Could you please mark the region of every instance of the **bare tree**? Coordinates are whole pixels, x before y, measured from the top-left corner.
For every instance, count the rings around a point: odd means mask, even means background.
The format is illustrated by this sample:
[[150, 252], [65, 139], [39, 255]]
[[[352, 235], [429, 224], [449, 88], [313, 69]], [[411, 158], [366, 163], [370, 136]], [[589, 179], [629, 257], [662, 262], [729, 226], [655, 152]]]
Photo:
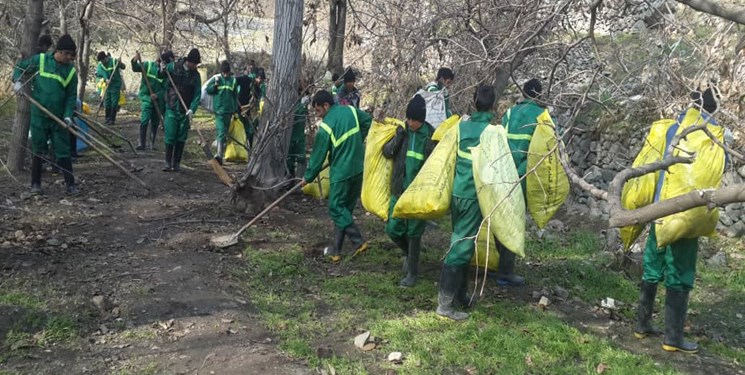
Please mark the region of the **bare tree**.
[[327, 70], [337, 74], [342, 74], [344, 70], [344, 49], [346, 29], [347, 0], [329, 0], [329, 41]]
[[82, 10], [78, 18], [79, 25], [80, 27], [78, 39], [78, 52], [76, 59], [79, 77], [82, 77], [78, 81], [77, 93], [79, 98], [84, 98], [86, 88], [88, 72], [90, 67], [89, 65], [91, 50], [91, 41], [90, 37], [91, 19], [95, 5], [95, 0], [85, 0], [82, 5]]
[[[7, 163], [8, 168], [12, 171], [17, 172], [22, 170], [26, 154], [28, 136], [30, 121], [30, 102], [20, 95], [17, 99], [17, 106], [14, 124], [13, 125]], [[27, 57], [34, 54], [42, 25], [43, 13], [43, 0], [28, 0], [24, 25], [24, 32], [22, 37], [21, 48], [23, 55]], [[30, 93], [30, 89], [27, 85], [24, 89], [26, 93]]]

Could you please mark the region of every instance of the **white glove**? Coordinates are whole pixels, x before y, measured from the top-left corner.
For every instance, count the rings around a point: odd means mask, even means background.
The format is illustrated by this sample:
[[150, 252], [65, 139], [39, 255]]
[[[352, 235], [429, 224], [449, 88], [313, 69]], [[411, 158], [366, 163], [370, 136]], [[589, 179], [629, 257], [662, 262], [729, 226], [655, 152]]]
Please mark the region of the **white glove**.
[[161, 60], [160, 66], [160, 70], [163, 71], [167, 69], [167, 66], [166, 62], [162, 61]]
[[725, 145], [732, 145], [734, 142], [734, 135], [730, 129], [729, 128], [725, 128], [724, 137], [724, 141]]
[[20, 94], [21, 93], [23, 88], [23, 84], [19, 80], [14, 83], [13, 89], [16, 94]]
[[189, 109], [185, 114], [188, 119], [191, 120], [193, 115], [193, 111]]
[[310, 96], [306, 96], [308, 95], [305, 96], [301, 98], [301, 103], [303, 106], [307, 106], [310, 101]]
[[66, 117], [64, 118], [64, 122], [65, 122], [67, 126], [71, 126], [72, 125], [72, 121], [70, 117]]

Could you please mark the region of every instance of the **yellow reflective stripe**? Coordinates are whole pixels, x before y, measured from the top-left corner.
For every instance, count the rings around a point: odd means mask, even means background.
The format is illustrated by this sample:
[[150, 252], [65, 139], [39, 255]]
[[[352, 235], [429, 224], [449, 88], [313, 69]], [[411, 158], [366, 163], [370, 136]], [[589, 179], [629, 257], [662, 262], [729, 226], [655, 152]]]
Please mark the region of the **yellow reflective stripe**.
[[532, 135], [528, 134], [514, 134], [509, 133], [508, 132], [507, 137], [509, 140], [522, 140], [529, 141], [532, 139]]
[[319, 125], [319, 127], [327, 132], [332, 140], [332, 143], [336, 143], [335, 138], [332, 130], [326, 123], [322, 122]]
[[337, 147], [347, 139], [355, 134], [359, 133], [360, 130], [359, 127], [354, 127], [356, 128], [351, 129], [342, 135], [338, 140], [334, 141], [334, 147]]
[[410, 150], [408, 150], [406, 155], [407, 157], [411, 157], [420, 160], [424, 160], [424, 155], [420, 153]]
[[321, 122], [319, 127], [326, 131], [329, 135], [331, 139], [333, 147], [336, 148], [340, 145], [347, 139], [352, 136], [360, 132], [358, 117], [355, 108], [351, 106], [347, 106], [352, 110], [354, 118], [356, 123], [355, 128], [350, 129], [339, 138], [337, 139], [334, 134], [331, 128], [325, 123]]
[[[150, 78], [155, 80], [160, 83], [161, 81], [162, 83], [163, 79], [158, 77], [157, 74], [157, 68], [155, 64], [148, 64], [146, 75]], [[151, 70], [154, 70], [151, 68], [156, 68], [154, 73], [151, 74]]]
[[47, 72], [45, 70], [45, 63], [46, 55], [41, 53], [40, 57], [39, 74], [42, 77], [51, 79], [59, 81], [62, 86], [66, 88], [72, 79], [76, 71], [75, 68], [72, 68], [68, 75], [66, 79], [64, 79], [59, 75], [55, 73]]
[[506, 126], [510, 126], [509, 125], [511, 114], [511, 109], [513, 108], [509, 108], [506, 114], [507, 122], [506, 120], [507, 124], [503, 124]]
[[464, 151], [460, 149], [457, 150], [457, 155], [462, 158], [469, 160], [472, 160], [472, 156], [470, 152]]
[[118, 64], [117, 60], [112, 58], [113, 62], [110, 68], [106, 67], [105, 64], [101, 63], [102, 67], [103, 65], [104, 70], [109, 71], [113, 71], [114, 69]]

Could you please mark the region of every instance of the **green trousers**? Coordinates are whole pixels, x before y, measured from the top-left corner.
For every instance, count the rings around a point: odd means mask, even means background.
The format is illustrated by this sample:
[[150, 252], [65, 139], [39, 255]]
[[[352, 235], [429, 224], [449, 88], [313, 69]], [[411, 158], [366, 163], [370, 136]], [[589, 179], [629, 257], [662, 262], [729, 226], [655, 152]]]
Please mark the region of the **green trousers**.
[[362, 184], [362, 173], [342, 181], [330, 183], [329, 192], [329, 214], [336, 227], [342, 230], [353, 223], [353, 211], [360, 196]]
[[119, 101], [121, 89], [121, 84], [117, 85], [112, 85], [107, 88], [105, 93], [104, 102], [104, 108], [118, 108]]
[[305, 163], [306, 159], [306, 148], [305, 141], [304, 137], [301, 139], [294, 139], [294, 138], [290, 140], [289, 150], [287, 160], [287, 166], [288, 170], [292, 176], [295, 176], [296, 168], [297, 163]]
[[[158, 110], [154, 106], [160, 103], [154, 104], [151, 100], [143, 100], [141, 107], [141, 127], [147, 128], [151, 124], [153, 129], [157, 129], [160, 123], [160, 118], [158, 114]], [[161, 115], [165, 113], [165, 106], [161, 103], [159, 107]]]
[[423, 234], [426, 227], [426, 221], [422, 220], [408, 219], [401, 219], [392, 217], [394, 207], [399, 197], [391, 195], [389, 209], [388, 220], [385, 227], [386, 234], [396, 243], [403, 240], [416, 238], [420, 238]]
[[216, 138], [218, 141], [227, 142], [227, 137], [229, 130], [230, 123], [232, 118], [232, 113], [215, 113]]
[[169, 109], [166, 112], [164, 128], [164, 140], [166, 145], [174, 145], [178, 142], [186, 142], [190, 125], [189, 121], [185, 114]]
[[469, 238], [477, 235], [482, 219], [483, 219], [479, 205], [478, 200], [453, 197], [450, 206], [453, 229], [451, 240], [451, 247], [443, 263], [448, 266], [465, 266], [469, 264], [474, 254], [475, 248], [475, 238]]
[[696, 267], [696, 261], [698, 246], [698, 238], [690, 239], [682, 239], [662, 248], [658, 248], [656, 238], [655, 225], [652, 223], [645, 249], [643, 261], [643, 280], [650, 283], [661, 283], [664, 279], [666, 287], [678, 291], [689, 291], [693, 289]]
[[34, 116], [32, 115], [30, 119], [30, 129], [32, 150], [34, 154], [42, 156], [48, 154], [48, 140], [51, 139], [54, 152], [55, 159], [59, 159], [70, 158], [71, 153], [70, 134], [67, 130], [53, 120], [45, 116]]

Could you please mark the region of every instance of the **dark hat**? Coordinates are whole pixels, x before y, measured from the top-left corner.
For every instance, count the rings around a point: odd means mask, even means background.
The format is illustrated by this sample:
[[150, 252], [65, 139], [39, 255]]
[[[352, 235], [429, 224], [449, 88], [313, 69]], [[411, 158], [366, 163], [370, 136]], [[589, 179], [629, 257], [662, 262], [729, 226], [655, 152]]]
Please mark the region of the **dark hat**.
[[426, 118], [426, 105], [425, 101], [421, 95], [415, 95], [408, 104], [406, 111], [406, 117], [409, 119], [424, 122]]
[[49, 34], [44, 34], [39, 37], [39, 38], [37, 42], [37, 46], [44, 47], [47, 49], [53, 45], [54, 44], [52, 38]]
[[535, 98], [539, 97], [542, 92], [542, 85], [539, 79], [534, 78], [526, 82], [523, 86], [523, 92], [526, 97]]
[[227, 73], [231, 71], [230, 63], [227, 61], [222, 61], [220, 67], [220, 72], [223, 73]]
[[265, 71], [264, 68], [256, 68], [255, 71], [255, 77], [257, 78], [266, 79]]
[[98, 52], [96, 59], [98, 61], [103, 61], [107, 56], [106, 52], [102, 51]]
[[436, 78], [437, 80], [441, 79], [448, 80], [446, 79], [454, 80], [454, 74], [452, 70], [449, 68], [443, 67], [438, 70], [438, 72]]
[[344, 74], [343, 79], [344, 83], [356, 82], [356, 75], [352, 69], [348, 69]]
[[175, 56], [174, 57], [174, 53], [171, 51], [170, 50], [163, 52], [161, 55], [161, 60], [166, 63], [169, 63], [173, 61]]
[[57, 52], [58, 51], [76, 51], [76, 45], [73, 40], [71, 36], [68, 34], [64, 34], [58, 39], [56, 47]]
[[195, 64], [200, 64], [201, 62], [201, 56], [199, 50], [195, 48], [194, 48], [189, 51], [189, 52], [186, 58], [186, 61], [191, 62]]

